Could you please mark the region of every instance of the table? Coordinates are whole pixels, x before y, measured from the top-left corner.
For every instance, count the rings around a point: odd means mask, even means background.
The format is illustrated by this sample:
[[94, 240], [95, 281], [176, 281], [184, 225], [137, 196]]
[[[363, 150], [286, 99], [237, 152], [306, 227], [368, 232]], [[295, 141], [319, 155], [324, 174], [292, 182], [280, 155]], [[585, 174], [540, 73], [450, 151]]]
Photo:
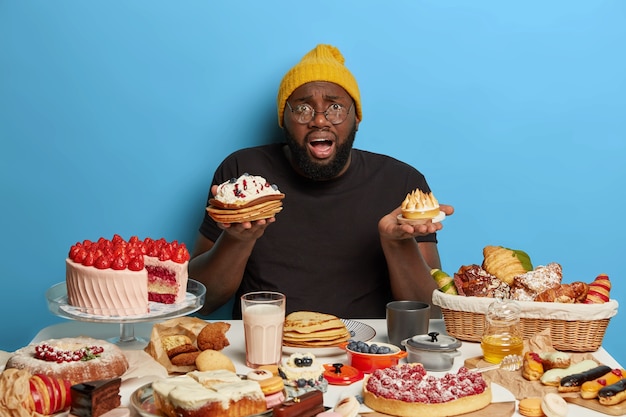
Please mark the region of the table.
[[[112, 339], [119, 336], [119, 325], [106, 323], [91, 323], [76, 321], [69, 321], [43, 328], [34, 338], [33, 343], [53, 338], [72, 337], [83, 335], [103, 339]], [[231, 328], [226, 334], [231, 344], [222, 351], [233, 360], [238, 373], [245, 374], [250, 370], [245, 364], [245, 348], [243, 326], [241, 320], [222, 320], [231, 324]], [[348, 386], [336, 386], [330, 385], [324, 396], [325, 405], [331, 407], [335, 405], [339, 399], [347, 395], [361, 394], [362, 384], [358, 382]], [[464, 359], [480, 356], [482, 352], [478, 343], [464, 342], [460, 348], [461, 356], [455, 358], [453, 367], [451, 371], [455, 371], [464, 364]], [[384, 319], [354, 319], [375, 328], [376, 335], [372, 341], [381, 342], [387, 342], [386, 331], [386, 323]], [[604, 414], [587, 409], [574, 404], [570, 404], [568, 417], [607, 417]], [[596, 359], [610, 367], [617, 368], [622, 366], [603, 348], [593, 353]], [[135, 324], [135, 337], [149, 339], [153, 323], [146, 322]], [[505, 390], [494, 389], [494, 402], [510, 401], [514, 399], [512, 394]], [[445, 335], [445, 325], [442, 319], [431, 320], [429, 331], [436, 331]], [[346, 361], [346, 356], [343, 354], [338, 356], [328, 357], [318, 357], [324, 363], [332, 363]], [[128, 405], [128, 393], [122, 392], [123, 405]], [[433, 375], [440, 376], [445, 373], [433, 372]], [[514, 416], [521, 416], [516, 410]]]

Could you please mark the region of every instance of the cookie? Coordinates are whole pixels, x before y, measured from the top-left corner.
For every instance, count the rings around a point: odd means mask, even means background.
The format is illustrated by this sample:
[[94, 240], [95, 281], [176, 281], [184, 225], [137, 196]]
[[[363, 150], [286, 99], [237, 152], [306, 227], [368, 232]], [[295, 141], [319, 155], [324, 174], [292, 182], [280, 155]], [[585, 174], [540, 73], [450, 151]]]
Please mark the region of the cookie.
[[544, 415], [541, 405], [542, 399], [538, 397], [528, 397], [520, 400], [518, 407], [519, 407], [519, 413], [527, 417], [543, 417]]
[[195, 361], [196, 366], [199, 371], [222, 370], [229, 370], [236, 373], [236, 369], [231, 359], [220, 351], [212, 350], [203, 350], [205, 351], [200, 352]]
[[184, 335], [177, 334], [175, 335], [171, 335], [165, 336], [161, 338], [161, 344], [164, 351], [167, 352], [179, 346], [189, 344], [193, 344], [193, 342], [188, 336]]
[[192, 344], [184, 344], [175, 347], [166, 351], [167, 355], [170, 360], [174, 358], [176, 356], [180, 354], [194, 352], [198, 351], [198, 348]]
[[197, 337], [197, 345], [200, 350], [221, 350], [230, 344], [225, 334], [230, 328], [230, 324], [223, 322], [217, 322], [213, 323], [208, 323], [199, 333]]
[[182, 353], [177, 355], [170, 359], [171, 363], [176, 366], [193, 366], [195, 363], [197, 358], [201, 352], [197, 350], [193, 352]]

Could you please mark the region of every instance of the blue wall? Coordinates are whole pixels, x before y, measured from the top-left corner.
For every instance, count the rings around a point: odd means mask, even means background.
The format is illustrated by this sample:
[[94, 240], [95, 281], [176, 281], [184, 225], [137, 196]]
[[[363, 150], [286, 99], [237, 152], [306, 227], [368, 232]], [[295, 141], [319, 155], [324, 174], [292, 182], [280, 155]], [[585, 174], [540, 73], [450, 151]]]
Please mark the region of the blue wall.
[[[453, 272], [463, 264], [480, 263], [484, 245], [500, 245], [527, 250], [536, 265], [559, 261], [564, 268], [564, 281], [591, 281], [598, 273], [608, 273], [614, 282], [613, 297], [625, 301], [623, 240], [626, 230], [623, 216], [626, 143], [626, 3], [619, 1], [397, 1], [235, 2], [138, 0], [130, 1], [0, 1], [0, 187], [3, 213], [0, 217], [3, 299], [0, 305], [0, 349], [13, 350], [27, 343], [41, 327], [63, 321], [49, 313], [43, 293], [52, 285], [64, 280], [64, 257], [75, 241], [119, 234], [177, 239], [192, 244], [203, 213], [208, 184], [218, 162], [234, 149], [281, 139], [275, 116], [275, 93], [282, 74], [318, 42], [338, 45], [361, 85], [364, 118], [357, 137], [357, 147], [393, 155], [414, 165], [426, 174], [439, 200], [456, 206], [457, 213], [446, 221], [439, 242], [445, 271]], [[618, 331], [626, 322], [623, 312], [611, 321], [604, 344], [621, 363], [626, 363]]]

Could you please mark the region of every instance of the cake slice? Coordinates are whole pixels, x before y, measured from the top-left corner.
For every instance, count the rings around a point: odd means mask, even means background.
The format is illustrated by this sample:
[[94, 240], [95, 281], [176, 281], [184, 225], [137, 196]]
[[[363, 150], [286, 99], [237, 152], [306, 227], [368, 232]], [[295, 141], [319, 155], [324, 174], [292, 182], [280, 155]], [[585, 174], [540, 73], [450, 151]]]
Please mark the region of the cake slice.
[[71, 386], [71, 414], [77, 417], [98, 417], [113, 409], [118, 408], [121, 404], [121, 398], [120, 394], [121, 380], [119, 377], [114, 379], [94, 381], [79, 384]]

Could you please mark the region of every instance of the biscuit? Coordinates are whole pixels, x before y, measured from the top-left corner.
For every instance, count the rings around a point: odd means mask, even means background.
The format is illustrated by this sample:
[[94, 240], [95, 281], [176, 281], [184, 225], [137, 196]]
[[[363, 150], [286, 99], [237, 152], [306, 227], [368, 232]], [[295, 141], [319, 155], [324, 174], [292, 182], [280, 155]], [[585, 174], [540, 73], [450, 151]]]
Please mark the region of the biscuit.
[[168, 358], [171, 360], [171, 359], [180, 354], [199, 351], [198, 350], [198, 348], [192, 344], [187, 343], [187, 344], [180, 345], [168, 350], [166, 350]]
[[188, 352], [179, 354], [170, 359], [171, 363], [176, 366], [193, 366], [195, 363], [197, 358], [201, 352], [196, 350], [195, 352]]
[[518, 407], [519, 407], [519, 413], [527, 417], [540, 417], [544, 416], [541, 405], [542, 399], [538, 397], [528, 397], [520, 400]]
[[199, 333], [197, 337], [197, 345], [200, 350], [221, 350], [230, 344], [228, 339], [225, 334], [230, 328], [230, 324], [225, 322], [216, 322], [214, 323], [208, 323]]
[[220, 351], [208, 349], [201, 352], [199, 354], [196, 358], [195, 361], [196, 366], [199, 371], [222, 370], [229, 370], [236, 373], [236, 369], [231, 359], [221, 352]]

